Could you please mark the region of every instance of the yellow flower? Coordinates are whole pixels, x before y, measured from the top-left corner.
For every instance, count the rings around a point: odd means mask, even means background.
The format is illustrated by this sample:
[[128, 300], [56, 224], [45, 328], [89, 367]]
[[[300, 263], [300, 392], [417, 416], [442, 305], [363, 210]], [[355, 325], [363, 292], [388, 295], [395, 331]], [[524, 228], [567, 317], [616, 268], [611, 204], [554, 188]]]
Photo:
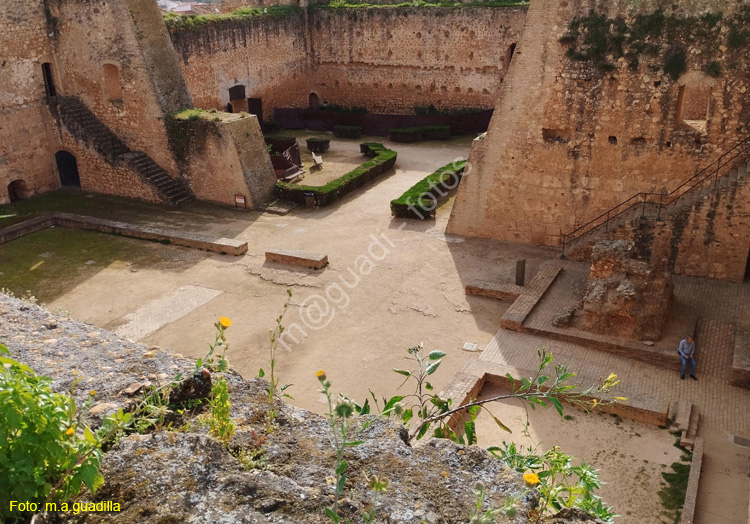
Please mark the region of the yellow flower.
[[96, 393], [94, 389], [93, 388], [90, 392], [91, 397], [92, 396], [95, 396], [95, 392]]
[[627, 401], [627, 398], [625, 397], [614, 397], [615, 400], [623, 401]]
[[65, 433], [68, 437], [69, 436], [73, 435], [75, 431], [73, 427], [71, 427], [67, 429]]
[[219, 320], [220, 325], [225, 329], [231, 326], [233, 324], [232, 323], [230, 319], [226, 317], [220, 317]]
[[616, 379], [617, 377], [617, 375], [613, 373], [611, 373], [607, 378], [607, 380], [608, 382]]
[[326, 380], [326, 373], [324, 370], [320, 370], [316, 372], [316, 376], [318, 379], [318, 380], [322, 382]]
[[593, 400], [593, 406], [595, 407], [597, 405], [598, 401], [595, 397]]
[[537, 484], [541, 482], [540, 481], [539, 476], [535, 473], [528, 472], [523, 474], [523, 478], [528, 484], [532, 486]]

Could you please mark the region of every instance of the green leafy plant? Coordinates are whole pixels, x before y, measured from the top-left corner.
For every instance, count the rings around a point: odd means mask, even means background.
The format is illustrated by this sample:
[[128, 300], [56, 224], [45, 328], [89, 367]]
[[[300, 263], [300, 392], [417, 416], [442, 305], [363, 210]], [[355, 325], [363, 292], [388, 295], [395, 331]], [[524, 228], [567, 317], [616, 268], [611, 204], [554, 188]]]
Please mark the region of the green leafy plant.
[[0, 486], [0, 520], [24, 519], [29, 516], [10, 510], [10, 501], [28, 501], [39, 505], [39, 511], [44, 511], [47, 502], [65, 501], [79, 493], [83, 484], [93, 493], [105, 482], [99, 470], [102, 457], [101, 447], [113, 439], [118, 432], [130, 423], [131, 415], [120, 409], [115, 415], [104, 417], [100, 427], [94, 430], [82, 421], [82, 417], [95, 398], [95, 391], [91, 391], [82, 408], [78, 411], [73, 393], [80, 379], [73, 382], [67, 395], [55, 393], [51, 388], [51, 378], [36, 375], [31, 368], [4, 355], [11, 355], [6, 346], [0, 344], [0, 476], [3, 480]]
[[[231, 320], [226, 317], [221, 317], [214, 325], [217, 331], [214, 343], [209, 345], [209, 350], [204, 358], [199, 358], [196, 362], [196, 370], [200, 370], [204, 367], [212, 371], [224, 372], [229, 369], [229, 363], [226, 357], [226, 353], [229, 347], [226, 337], [225, 332], [231, 325]], [[218, 356], [218, 360], [214, 361], [213, 353], [221, 349], [221, 354]]]
[[602, 484], [598, 476], [598, 471], [582, 460], [578, 466], [573, 465], [575, 458], [562, 453], [557, 446], [539, 455], [534, 449], [503, 442], [501, 447], [495, 446], [488, 448], [488, 451], [512, 469], [524, 474], [524, 478], [529, 486], [538, 488], [540, 496], [538, 523], [545, 514], [554, 514], [565, 508], [577, 508], [587, 512], [606, 522], [612, 522], [616, 515], [611, 507], [607, 506], [595, 492]]
[[161, 387], [151, 386], [142, 394], [142, 399], [133, 411], [133, 427], [135, 431], [142, 434], [152, 431], [159, 431], [164, 427], [167, 417], [173, 413], [170, 407], [169, 399], [171, 390], [181, 377], [181, 375], [177, 375], [170, 384]]
[[517, 503], [521, 496], [507, 497], [504, 506], [498, 509], [493, 508], [492, 505], [487, 503], [487, 496], [485, 486], [479, 481], [474, 488], [476, 499], [476, 504], [470, 515], [469, 524], [495, 524], [497, 518], [502, 514], [504, 514], [512, 518], [516, 516], [517, 512]]
[[[292, 298], [292, 293], [291, 289], [287, 289], [287, 300], [284, 305], [282, 313], [276, 318], [275, 322], [276, 326], [269, 332], [270, 346], [269, 380], [268, 395], [268, 409], [266, 415], [266, 435], [271, 432], [274, 420], [277, 414], [274, 403], [276, 397], [280, 392], [284, 398], [293, 398], [288, 394], [284, 392], [293, 384], [286, 384], [280, 387], [279, 386], [280, 379], [276, 377], [275, 373], [276, 361], [276, 355], [279, 342], [285, 329], [283, 325], [283, 319], [287, 311]], [[264, 378], [266, 374], [264, 369], [260, 368], [258, 375], [260, 378]]]
[[[341, 518], [338, 514], [340, 499], [344, 492], [347, 476], [348, 463], [344, 458], [344, 451], [348, 448], [360, 445], [365, 441], [356, 439], [360, 433], [368, 428], [375, 418], [371, 418], [357, 427], [351, 428], [348, 420], [356, 414], [362, 415], [369, 414], [366, 403], [364, 408], [357, 405], [349, 399], [340, 395], [335, 397], [331, 390], [331, 384], [324, 371], [320, 370], [315, 374], [322, 387], [321, 391], [326, 397], [329, 410], [327, 414], [331, 429], [331, 444], [336, 453], [335, 469], [334, 500], [331, 507], [325, 508], [324, 513], [336, 524], [341, 523]], [[372, 489], [385, 490], [386, 485], [381, 482], [373, 484]], [[367, 518], [374, 519], [374, 505], [370, 513]]]
[[221, 442], [227, 444], [235, 432], [235, 426], [231, 418], [231, 403], [229, 397], [227, 380], [221, 378], [214, 381], [211, 391], [211, 399], [209, 404], [211, 409], [210, 424], [210, 433]]
[[[453, 408], [451, 399], [441, 397], [433, 392], [433, 388], [428, 379], [438, 368], [445, 354], [439, 351], [433, 351], [426, 357], [422, 355], [423, 344], [407, 349], [408, 359], [416, 362], [416, 368], [411, 370], [394, 369], [395, 372], [406, 377], [401, 386], [410, 381], [414, 386], [414, 394], [398, 395], [384, 401], [382, 414], [398, 416], [406, 426], [415, 418], [416, 422], [407, 440], [420, 439], [433, 427], [433, 437], [448, 438], [460, 443], [473, 444], [477, 442], [474, 421], [480, 409], [485, 410], [502, 430], [510, 432], [509, 428], [490, 412], [486, 405], [503, 399], [517, 398], [533, 409], [539, 406], [545, 408], [551, 405], [563, 416], [563, 401], [587, 410], [611, 404], [618, 400], [625, 401], [625, 397], [598, 398], [609, 393], [619, 382], [614, 372], [594, 385], [582, 390], [568, 382], [576, 375], [560, 364], [556, 364], [548, 375], [553, 356], [542, 349], [538, 350], [540, 363], [533, 377], [517, 379], [508, 374], [511, 392], [480, 400], [475, 400]], [[463, 421], [464, 437], [453, 429]], [[468, 414], [468, 421], [461, 418], [463, 414]], [[377, 407], [377, 400], [373, 393], [372, 397]]]

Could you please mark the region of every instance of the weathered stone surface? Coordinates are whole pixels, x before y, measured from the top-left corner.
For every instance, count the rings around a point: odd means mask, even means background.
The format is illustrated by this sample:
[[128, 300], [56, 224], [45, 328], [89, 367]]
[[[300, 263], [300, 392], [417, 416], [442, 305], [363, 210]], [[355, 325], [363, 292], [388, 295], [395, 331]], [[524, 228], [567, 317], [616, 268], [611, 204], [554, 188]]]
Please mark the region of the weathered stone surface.
[[582, 327], [595, 332], [622, 338], [642, 340], [658, 340], [672, 304], [674, 286], [670, 272], [652, 266], [647, 262], [636, 258], [633, 242], [621, 240], [612, 241], [606, 240], [597, 244], [593, 249], [591, 270], [582, 299]]
[[570, 325], [577, 309], [573, 307], [568, 307], [562, 309], [552, 320], [553, 325], [559, 327], [565, 327]]
[[[233, 454], [253, 447], [254, 431], [262, 435], [266, 420], [268, 383], [261, 379], [245, 380], [233, 372], [223, 375], [228, 381], [236, 432], [227, 448], [209, 436], [205, 425], [193, 420], [186, 431], [127, 436], [105, 453], [102, 471], [106, 481], [95, 496], [82, 495], [78, 501], [112, 501], [121, 504], [120, 513], [73, 512], [56, 516], [55, 522], [88, 523], [137, 523], [146, 522], [326, 524], [322, 509], [332, 502], [335, 453], [328, 438], [330, 431], [328, 419], [275, 400], [276, 426], [264, 442], [260, 468], [245, 470]], [[482, 482], [494, 507], [501, 507], [508, 495], [521, 495], [516, 518], [499, 516], [497, 524], [530, 524], [529, 513], [539, 500], [536, 490], [529, 490], [520, 474], [509, 469], [478, 446], [458, 446], [446, 440], [433, 440], [418, 448], [407, 447], [399, 436], [399, 427], [390, 421], [379, 421], [360, 434], [365, 443], [347, 450], [345, 457], [349, 463], [347, 489], [340, 512], [356, 521], [372, 500], [363, 475], [375, 475], [390, 480], [388, 491], [379, 497], [376, 506], [379, 522], [465, 524], [476, 499], [471, 487]], [[146, 346], [129, 342], [104, 331], [95, 340], [84, 337], [92, 327], [57, 316], [59, 339], [56, 348], [37, 349], [43, 337], [39, 330], [50, 314], [40, 308], [0, 294], [0, 339], [11, 341], [12, 356], [53, 379], [52, 388], [60, 392], [68, 390], [74, 375], [92, 378], [74, 392], [80, 401], [94, 391], [103, 412], [113, 410], [132, 402], [119, 394], [134, 378], [166, 371], [173, 372], [194, 369], [194, 362], [173, 357], [169, 351], [160, 351], [153, 360], [142, 361]], [[206, 397], [211, 388], [211, 375], [205, 371], [190, 375], [171, 393], [170, 402]], [[551, 522], [571, 524], [592, 523], [577, 513], [572, 517]], [[99, 417], [89, 417], [95, 425]], [[81, 348], [96, 349], [81, 353]]]
[[276, 263], [293, 265], [315, 269], [319, 269], [325, 267], [328, 263], [328, 256], [324, 254], [312, 253], [303, 251], [287, 249], [273, 249], [265, 252], [266, 261]]

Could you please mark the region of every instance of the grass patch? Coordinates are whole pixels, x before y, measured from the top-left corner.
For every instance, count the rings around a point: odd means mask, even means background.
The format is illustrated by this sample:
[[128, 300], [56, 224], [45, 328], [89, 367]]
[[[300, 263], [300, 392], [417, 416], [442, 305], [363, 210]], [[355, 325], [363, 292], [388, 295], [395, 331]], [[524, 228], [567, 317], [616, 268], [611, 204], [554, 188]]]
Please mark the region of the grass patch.
[[141, 241], [95, 232], [64, 228], [50, 228], [9, 242], [0, 246], [0, 265], [3, 273], [2, 278], [3, 286], [19, 296], [29, 292], [43, 302], [50, 302], [113, 263], [126, 261], [144, 267], [150, 267], [162, 259], [156, 249], [164, 249], [157, 244], [145, 244]]
[[301, 8], [297, 6], [277, 6], [259, 7], [246, 7], [240, 8], [230, 13], [220, 14], [194, 15], [181, 15], [173, 13], [167, 13], [163, 15], [164, 20], [168, 30], [173, 37], [177, 37], [182, 32], [199, 28], [207, 25], [243, 22], [254, 18], [263, 17], [273, 19], [282, 18], [303, 12]]
[[315, 4], [310, 6], [310, 9], [372, 9], [437, 8], [468, 7], [529, 7], [529, 1], [507, 0], [492, 0], [463, 3], [452, 0], [443, 0], [436, 2], [427, 2], [423, 0], [418, 0], [417, 5], [413, 2], [404, 2], [393, 4], [375, 4], [364, 2], [349, 2], [346, 0], [332, 0], [326, 4]]
[[658, 494], [661, 500], [663, 506], [673, 520], [675, 524], [679, 522], [685, 498], [691, 465], [680, 462], [676, 462], [671, 465], [671, 471], [662, 472], [661, 474], [665, 482]]

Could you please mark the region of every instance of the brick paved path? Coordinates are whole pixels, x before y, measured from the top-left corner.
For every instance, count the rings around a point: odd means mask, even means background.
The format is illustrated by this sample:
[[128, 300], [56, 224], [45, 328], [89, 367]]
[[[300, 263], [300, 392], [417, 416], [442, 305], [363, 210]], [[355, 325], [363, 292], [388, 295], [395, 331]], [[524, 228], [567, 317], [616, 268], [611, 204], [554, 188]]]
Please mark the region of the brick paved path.
[[[557, 340], [500, 329], [485, 349], [480, 359], [528, 370], [534, 369], [538, 363], [537, 348], [546, 347], [553, 355], [555, 361], [567, 365], [571, 371], [577, 372], [582, 383], [589, 383], [612, 372], [617, 373], [621, 379], [619, 394], [628, 398], [655, 399], [673, 401], [686, 398], [695, 405], [701, 415], [701, 423], [734, 435], [750, 438], [750, 390], [735, 387], [728, 384], [731, 367], [735, 332], [737, 324], [750, 327], [750, 284], [738, 284], [688, 277], [675, 277], [675, 292], [677, 300], [695, 309], [700, 315], [696, 335], [697, 382], [689, 379], [681, 380], [677, 372], [612, 354]], [[571, 301], [568, 289], [556, 289], [557, 281], [528, 320], [550, 317], [550, 311], [560, 311], [560, 300]], [[582, 263], [564, 262], [564, 271], [577, 276], [576, 280], [585, 279], [588, 273]], [[558, 279], [566, 287], [581, 289], [582, 282], [571, 283], [569, 279]]]

